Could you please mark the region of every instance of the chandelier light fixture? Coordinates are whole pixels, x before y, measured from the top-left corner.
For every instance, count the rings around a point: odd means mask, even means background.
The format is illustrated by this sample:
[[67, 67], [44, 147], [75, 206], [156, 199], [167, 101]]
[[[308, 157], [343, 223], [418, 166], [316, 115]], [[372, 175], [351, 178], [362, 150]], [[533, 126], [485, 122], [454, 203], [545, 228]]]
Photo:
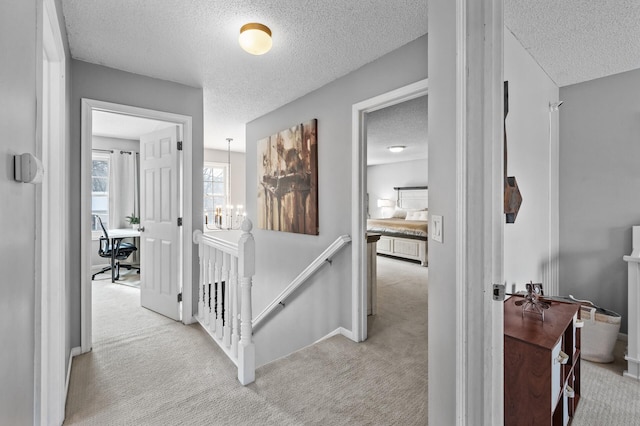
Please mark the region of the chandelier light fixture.
[[247, 52], [253, 55], [262, 55], [268, 52], [272, 46], [272, 34], [270, 29], [266, 26], [259, 23], [249, 23], [242, 26], [240, 30], [239, 43], [242, 48]]

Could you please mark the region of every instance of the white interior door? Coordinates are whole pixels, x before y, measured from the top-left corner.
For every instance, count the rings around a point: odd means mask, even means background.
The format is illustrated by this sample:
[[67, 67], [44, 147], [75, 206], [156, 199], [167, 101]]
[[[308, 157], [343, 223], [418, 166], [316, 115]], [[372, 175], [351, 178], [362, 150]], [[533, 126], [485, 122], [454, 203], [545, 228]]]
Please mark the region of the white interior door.
[[180, 320], [180, 304], [178, 297], [181, 287], [179, 271], [181, 256], [178, 221], [179, 215], [179, 178], [180, 174], [179, 153], [177, 145], [179, 132], [178, 126], [173, 126], [140, 137], [141, 220], [140, 226], [141, 234], [141, 305], [145, 307], [175, 320]]

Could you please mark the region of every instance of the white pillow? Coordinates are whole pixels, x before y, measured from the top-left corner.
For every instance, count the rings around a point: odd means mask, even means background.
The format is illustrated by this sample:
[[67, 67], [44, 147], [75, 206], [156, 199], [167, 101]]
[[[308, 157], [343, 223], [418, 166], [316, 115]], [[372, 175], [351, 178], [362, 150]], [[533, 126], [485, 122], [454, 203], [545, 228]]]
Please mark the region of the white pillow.
[[405, 219], [407, 215], [407, 211], [403, 209], [396, 207], [396, 208], [391, 217], [394, 218]]
[[406, 216], [405, 220], [417, 220], [424, 221], [428, 220], [428, 211], [424, 210], [415, 210], [417, 211], [408, 210]]

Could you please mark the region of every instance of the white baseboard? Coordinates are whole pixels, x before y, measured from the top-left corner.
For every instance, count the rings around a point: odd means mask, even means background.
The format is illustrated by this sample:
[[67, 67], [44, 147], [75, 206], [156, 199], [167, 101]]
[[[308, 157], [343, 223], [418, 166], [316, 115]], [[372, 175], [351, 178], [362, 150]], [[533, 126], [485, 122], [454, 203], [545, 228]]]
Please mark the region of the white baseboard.
[[352, 332], [342, 327], [338, 327], [338, 328], [331, 332], [314, 342], [310, 344], [300, 348], [290, 353], [270, 361], [264, 364], [256, 365], [256, 369], [263, 366], [279, 360], [299, 351], [305, 349], [336, 335], [342, 335], [347, 338], [354, 341]]
[[624, 333], [618, 333], [618, 340], [624, 341], [628, 341], [628, 335]]
[[338, 328], [318, 340], [311, 345], [314, 345], [322, 341], [339, 334], [351, 340], [355, 340], [353, 338], [353, 333], [349, 330], [346, 329], [342, 327], [338, 327]]
[[75, 348], [71, 348], [68, 365], [67, 376], [66, 374], [65, 395], [65, 405], [67, 400], [69, 384], [73, 358], [74, 357], [81, 354], [81, 347], [73, 347]]

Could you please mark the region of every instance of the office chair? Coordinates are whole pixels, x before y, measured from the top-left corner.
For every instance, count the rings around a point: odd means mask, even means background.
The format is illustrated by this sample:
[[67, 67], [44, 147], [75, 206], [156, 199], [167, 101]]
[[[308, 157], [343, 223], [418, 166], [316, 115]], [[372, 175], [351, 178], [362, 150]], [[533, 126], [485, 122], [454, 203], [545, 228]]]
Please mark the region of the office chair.
[[111, 241], [101, 219], [98, 215], [95, 215], [99, 222], [103, 232], [104, 236], [100, 237], [99, 252], [99, 256], [101, 257], [110, 259], [110, 266], [106, 267], [92, 275], [92, 280], [94, 280], [96, 275], [109, 271], [115, 268], [115, 280], [119, 279], [120, 266], [130, 270], [134, 267], [126, 264], [120, 264], [120, 260], [124, 260], [130, 256], [133, 252], [137, 251], [137, 247], [134, 244], [126, 242], [122, 242], [121, 239], [116, 238], [115, 247], [115, 263], [111, 265], [112, 255], [112, 246]]

